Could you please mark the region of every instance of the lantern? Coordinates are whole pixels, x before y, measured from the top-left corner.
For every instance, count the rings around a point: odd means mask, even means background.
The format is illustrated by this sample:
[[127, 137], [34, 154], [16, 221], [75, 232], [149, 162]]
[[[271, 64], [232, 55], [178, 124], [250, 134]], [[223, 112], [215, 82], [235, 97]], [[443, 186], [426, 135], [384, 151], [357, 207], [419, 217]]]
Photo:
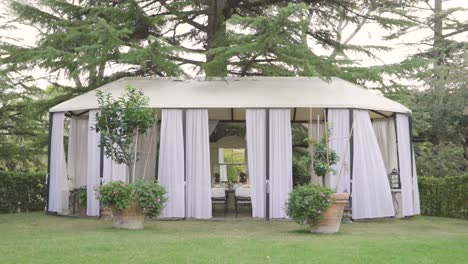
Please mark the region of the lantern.
[[388, 178], [391, 190], [392, 189], [400, 189], [401, 187], [400, 176], [398, 170], [394, 168], [391, 172], [391, 173], [388, 174]]

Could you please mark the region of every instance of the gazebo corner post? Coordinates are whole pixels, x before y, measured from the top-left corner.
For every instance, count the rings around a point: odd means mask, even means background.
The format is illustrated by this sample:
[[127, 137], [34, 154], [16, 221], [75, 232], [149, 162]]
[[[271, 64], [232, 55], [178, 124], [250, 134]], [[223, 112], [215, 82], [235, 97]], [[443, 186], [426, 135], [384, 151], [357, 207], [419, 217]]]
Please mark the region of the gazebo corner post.
[[265, 204], [266, 202], [265, 211], [265, 217], [268, 222], [270, 219], [270, 182], [269, 184], [270, 176], [270, 124], [270, 110], [266, 108], [266, 112], [265, 117], [266, 117], [265, 124], [265, 137], [266, 155], [265, 159], [266, 163], [265, 188], [265, 193], [266, 197]]
[[187, 219], [188, 210], [187, 197], [187, 167], [186, 148], [187, 144], [185, 143], [187, 142], [186, 135], [186, 109], [182, 109], [182, 126], [183, 138], [184, 162], [184, 211], [184, 219]]
[[409, 129], [408, 133], [409, 133], [410, 142], [409, 146], [410, 148], [411, 166], [411, 174], [412, 180], [414, 177], [414, 142], [412, 129], [413, 125], [412, 115], [408, 115]]
[[48, 137], [48, 162], [46, 179], [47, 189], [46, 198], [47, 196], [46, 203], [46, 213], [49, 213], [49, 208], [50, 200], [49, 202], [50, 196], [50, 182], [51, 162], [51, 150], [52, 136], [53, 116], [54, 112], [49, 112], [49, 118], [48, 123], [49, 121], [48, 134], [49, 132]]
[[354, 158], [354, 113], [353, 109], [349, 109], [349, 122], [350, 136], [349, 141], [350, 139], [350, 178], [349, 203], [349, 207], [352, 213], [352, 202], [353, 182], [353, 178]]
[[397, 120], [397, 116], [396, 112], [393, 116], [394, 125], [395, 135], [396, 152], [397, 158], [397, 163], [398, 177], [400, 184], [400, 189], [401, 187], [401, 179], [400, 162], [400, 153], [399, 144], [398, 129]]

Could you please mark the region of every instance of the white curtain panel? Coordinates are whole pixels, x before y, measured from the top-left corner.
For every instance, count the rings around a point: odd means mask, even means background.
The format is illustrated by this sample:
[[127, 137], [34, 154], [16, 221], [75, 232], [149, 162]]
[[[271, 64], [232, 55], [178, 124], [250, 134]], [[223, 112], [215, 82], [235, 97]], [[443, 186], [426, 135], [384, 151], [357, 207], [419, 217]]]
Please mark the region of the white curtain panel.
[[394, 211], [391, 193], [384, 163], [371, 122], [368, 111], [364, 110], [354, 110], [354, 131], [353, 135], [354, 141], [353, 177], [352, 184], [352, 217], [355, 219], [376, 218], [394, 216]]
[[100, 154], [101, 152], [99, 147], [100, 139], [100, 134], [94, 130], [90, 129], [95, 126], [96, 122], [96, 114], [100, 112], [96, 110], [89, 110], [89, 118], [88, 125], [89, 123], [88, 134], [88, 153], [87, 186], [87, 216], [99, 216], [99, 201], [96, 196], [97, 194], [95, 190], [100, 184]]
[[127, 174], [128, 170], [126, 164], [119, 164], [111, 159], [110, 158], [104, 157], [103, 164], [103, 174], [102, 183], [104, 184], [117, 181], [127, 182]]
[[227, 165], [224, 165], [224, 148], [219, 148], [218, 151], [218, 159], [220, 174], [220, 181], [227, 181]]
[[83, 142], [87, 142], [88, 136], [88, 119], [75, 117], [71, 117], [70, 120], [69, 138], [68, 147], [68, 174], [70, 181], [70, 189], [79, 188], [87, 185], [87, 160], [88, 162], [87, 153], [87, 144], [83, 144]]
[[137, 150], [139, 154], [138, 159], [136, 163], [135, 174], [135, 180], [140, 180], [153, 181], [156, 177], [157, 146], [158, 133], [157, 122], [155, 122], [154, 126], [146, 131], [146, 133], [139, 136]]
[[330, 173], [330, 187], [338, 192], [350, 192], [350, 137], [349, 114], [349, 109], [328, 109], [328, 118], [329, 126], [331, 129], [331, 133], [329, 145], [330, 149], [334, 150], [339, 158], [337, 164], [333, 165], [332, 168], [335, 172]]
[[405, 216], [409, 216], [414, 214], [413, 205], [413, 194], [412, 165], [412, 153], [410, 138], [409, 123], [408, 116], [403, 114], [397, 114], [396, 119], [397, 130], [398, 136], [398, 148], [400, 168], [401, 194], [402, 192], [402, 214]]
[[187, 199], [187, 217], [199, 219], [207, 219], [212, 217], [211, 193], [210, 150], [209, 136], [208, 113], [208, 109], [191, 109], [186, 111], [186, 169]]
[[250, 179], [252, 210], [252, 217], [257, 218], [265, 218], [266, 178], [266, 110], [262, 109], [246, 109], [246, 130], [247, 152], [248, 163], [247, 161], [249, 179]]
[[177, 110], [163, 109], [161, 113], [161, 120], [160, 143], [159, 155], [158, 178], [161, 185], [166, 188], [168, 200], [165, 207], [161, 213], [161, 217], [172, 218], [180, 218], [185, 217], [185, 183], [184, 174], [185, 168], [184, 161], [184, 143], [183, 120], [183, 110]]
[[291, 130], [290, 109], [270, 109], [269, 118], [269, 139], [270, 151], [269, 155], [270, 175], [269, 185], [270, 189], [270, 218], [287, 218], [286, 209], [286, 204], [289, 194], [292, 189], [292, 141]]
[[414, 153], [414, 149], [412, 149], [413, 153], [413, 179], [412, 177], [413, 183], [413, 214], [415, 215], [419, 215], [420, 213], [420, 200], [418, 182], [417, 175], [415, 158]]
[[52, 114], [52, 121], [50, 159], [49, 192], [48, 211], [60, 213], [63, 211], [65, 205], [63, 201], [68, 198], [63, 195], [65, 189], [68, 189], [67, 173], [66, 166], [64, 146], [64, 112], [57, 112]]
[[391, 173], [393, 169], [398, 169], [397, 146], [396, 139], [395, 126], [393, 118], [388, 118], [384, 119], [375, 119], [372, 123], [375, 133], [382, 155], [385, 165], [387, 174]]

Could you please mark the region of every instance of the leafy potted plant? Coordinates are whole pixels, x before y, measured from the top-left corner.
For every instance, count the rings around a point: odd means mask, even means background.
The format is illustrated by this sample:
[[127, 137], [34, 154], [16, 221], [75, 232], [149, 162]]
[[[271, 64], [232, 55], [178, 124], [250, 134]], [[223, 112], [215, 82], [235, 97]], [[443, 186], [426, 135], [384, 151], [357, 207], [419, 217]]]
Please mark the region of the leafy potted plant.
[[144, 224], [145, 216], [157, 217], [163, 208], [166, 201], [165, 194], [166, 192], [164, 188], [155, 182], [137, 181], [132, 184], [127, 184], [121, 181], [116, 181], [100, 186], [98, 190], [101, 201], [106, 205], [111, 207], [113, 216], [113, 228], [134, 229], [144, 229]]
[[86, 216], [87, 206], [87, 189], [85, 188], [80, 188], [78, 192], [78, 197], [79, 215], [82, 217]]
[[166, 201], [164, 188], [156, 181], [135, 181], [135, 171], [136, 165], [139, 155], [137, 151], [138, 136], [145, 133], [154, 123], [154, 111], [148, 107], [148, 99], [142, 92], [128, 86], [127, 93], [115, 101], [109, 93], [105, 95], [99, 91], [97, 95], [99, 104], [100, 113], [96, 115], [96, 124], [94, 128], [97, 132], [101, 133], [100, 147], [104, 149], [105, 156], [113, 160], [117, 163], [127, 165], [129, 174], [125, 182], [119, 181], [114, 182], [112, 181], [97, 188], [98, 198], [102, 201], [103, 205], [111, 207], [113, 218], [113, 228], [136, 229], [142, 229], [144, 226], [145, 215], [156, 217], [161, 211]]
[[324, 137], [318, 142], [308, 139], [309, 144], [313, 144], [314, 148], [313, 167], [317, 176], [322, 177], [323, 186], [313, 185], [300, 186], [296, 188], [291, 192], [287, 205], [287, 209], [288, 215], [296, 221], [303, 224], [307, 223], [310, 227], [311, 232], [318, 233], [335, 233], [339, 231], [341, 220], [345, 206], [348, 201], [349, 193], [338, 193], [329, 188], [325, 187], [324, 177], [331, 172], [335, 171], [330, 167], [336, 164], [339, 158], [334, 150], [329, 149], [329, 137], [331, 130], [327, 128]]

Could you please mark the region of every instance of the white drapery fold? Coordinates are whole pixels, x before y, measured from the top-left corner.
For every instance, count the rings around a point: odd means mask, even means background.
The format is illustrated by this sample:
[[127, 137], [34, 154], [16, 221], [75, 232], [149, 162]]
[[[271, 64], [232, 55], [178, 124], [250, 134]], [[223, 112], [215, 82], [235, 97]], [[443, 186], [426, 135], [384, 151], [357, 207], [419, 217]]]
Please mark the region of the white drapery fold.
[[138, 140], [137, 150], [139, 154], [138, 159], [136, 163], [135, 174], [135, 180], [154, 181], [156, 178], [157, 148], [158, 129], [156, 121], [153, 127], [147, 130], [145, 134], [140, 134]]
[[64, 192], [68, 191], [68, 185], [66, 164], [64, 146], [64, 118], [65, 116], [63, 112], [57, 112], [52, 114], [52, 121], [50, 155], [49, 195], [48, 206], [48, 211], [53, 212], [62, 213], [68, 203], [64, 203], [64, 201], [68, 202], [68, 197], [64, 197]]
[[349, 109], [328, 109], [328, 120], [331, 131], [329, 146], [338, 156], [339, 158], [338, 163], [330, 167], [335, 171], [330, 173], [330, 187], [334, 189], [338, 192], [350, 192], [350, 138], [349, 113]]
[[397, 146], [395, 128], [395, 124], [393, 118], [388, 118], [386, 119], [379, 119], [373, 120], [372, 124], [374, 129], [378, 144], [381, 151], [384, 162], [386, 169], [387, 174], [391, 173], [393, 169], [398, 169]]
[[88, 160], [87, 155], [88, 125], [88, 119], [83, 118], [71, 117], [70, 120], [69, 136], [68, 147], [68, 174], [70, 186], [70, 189], [79, 188], [87, 185], [87, 162]]
[[384, 163], [371, 122], [368, 111], [364, 110], [353, 110], [354, 124], [353, 128], [354, 130], [353, 136], [354, 142], [353, 147], [354, 151], [352, 189], [352, 215], [353, 219], [377, 218], [383, 217], [394, 216], [394, 211], [391, 193]]
[[126, 164], [119, 164], [107, 157], [104, 157], [103, 164], [103, 174], [102, 183], [104, 184], [117, 181], [127, 182], [127, 168]]
[[396, 122], [398, 138], [398, 149], [400, 169], [401, 195], [402, 193], [402, 212], [403, 216], [409, 216], [414, 215], [413, 205], [414, 207], [413, 198], [412, 159], [412, 153], [410, 138], [410, 132], [408, 116], [401, 114], [396, 114]]
[[99, 201], [97, 198], [97, 194], [95, 189], [100, 185], [100, 165], [101, 151], [99, 146], [100, 140], [100, 133], [98, 133], [92, 128], [95, 127], [96, 121], [96, 115], [100, 112], [96, 110], [89, 110], [88, 133], [88, 156], [87, 183], [87, 216], [99, 216]]
[[188, 109], [186, 113], [186, 169], [187, 199], [187, 217], [192, 218], [203, 219], [212, 218], [211, 192], [211, 187], [210, 156], [208, 114], [208, 109]]
[[161, 113], [161, 121], [160, 144], [159, 155], [158, 178], [161, 185], [166, 188], [168, 200], [165, 207], [161, 213], [161, 217], [172, 218], [180, 218], [185, 217], [185, 182], [184, 175], [185, 171], [183, 117], [183, 110], [169, 109], [163, 109]]
[[252, 207], [252, 217], [257, 218], [265, 218], [265, 212], [266, 182], [266, 114], [266, 110], [262, 109], [246, 109], [246, 132], [248, 168], [248, 173], [250, 181], [250, 187]]
[[412, 185], [413, 191], [413, 214], [415, 215], [419, 215], [420, 213], [420, 198], [419, 193], [418, 180], [417, 175], [415, 158], [414, 153], [414, 149], [410, 150], [413, 152], [412, 158], [413, 164], [412, 168], [413, 172], [412, 183], [414, 184]]
[[270, 213], [270, 218], [287, 218], [286, 209], [286, 204], [289, 194], [292, 189], [292, 139], [291, 130], [290, 109], [269, 109], [269, 143], [270, 147], [269, 152], [269, 169]]

